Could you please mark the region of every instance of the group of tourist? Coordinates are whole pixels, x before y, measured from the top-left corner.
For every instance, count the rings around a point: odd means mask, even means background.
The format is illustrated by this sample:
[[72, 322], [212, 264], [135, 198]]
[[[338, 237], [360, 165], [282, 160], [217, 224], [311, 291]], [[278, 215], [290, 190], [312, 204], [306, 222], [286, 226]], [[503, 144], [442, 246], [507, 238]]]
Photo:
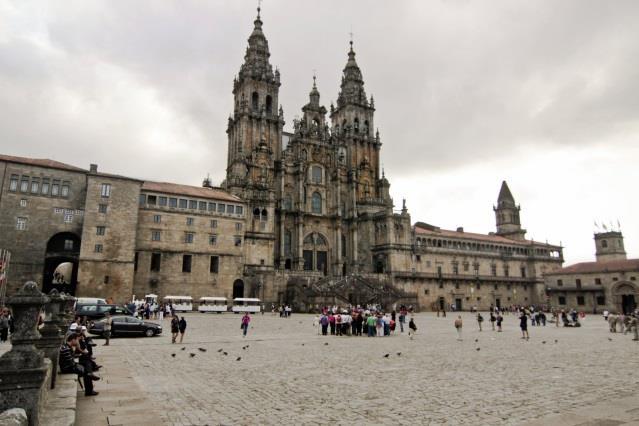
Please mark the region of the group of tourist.
[[604, 311], [603, 315], [609, 326], [609, 331], [612, 333], [621, 333], [625, 335], [630, 332], [633, 332], [633, 340], [638, 341], [639, 339], [639, 308], [631, 314], [622, 314], [609, 313], [608, 311]]
[[[375, 307], [371, 309], [366, 309], [359, 307], [354, 308], [350, 307], [343, 309], [335, 306], [330, 308], [327, 307], [323, 308], [321, 314], [315, 317], [314, 322], [314, 326], [318, 326], [318, 332], [325, 336], [330, 334], [336, 336], [359, 336], [378, 337], [391, 336], [395, 331], [398, 321], [400, 326], [400, 332], [403, 333], [408, 313], [406, 308], [402, 306], [398, 316], [396, 311], [385, 313]], [[411, 316], [408, 327], [409, 331], [409, 336], [412, 337], [417, 329], [414, 319]]]
[[[87, 327], [88, 323], [80, 317], [76, 317], [74, 322], [70, 326], [59, 351], [59, 365], [60, 373], [65, 374], [74, 374], [83, 379], [83, 387], [86, 396], [91, 396], [98, 395], [98, 392], [94, 390], [93, 382], [101, 379], [95, 373], [102, 367], [95, 362], [94, 350], [95, 344], [87, 332]], [[111, 319], [110, 314], [107, 313], [105, 328], [106, 346], [109, 342]]]

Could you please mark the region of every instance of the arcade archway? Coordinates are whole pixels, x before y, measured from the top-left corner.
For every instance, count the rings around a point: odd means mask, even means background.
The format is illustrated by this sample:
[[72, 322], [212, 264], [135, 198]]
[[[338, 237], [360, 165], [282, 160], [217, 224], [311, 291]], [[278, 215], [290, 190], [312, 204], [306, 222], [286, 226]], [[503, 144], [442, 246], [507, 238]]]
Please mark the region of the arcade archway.
[[76, 291], [78, 267], [80, 250], [80, 239], [76, 234], [65, 232], [56, 234], [49, 239], [46, 249], [44, 262], [43, 281], [42, 286], [43, 292], [47, 293], [54, 288], [60, 292], [64, 292], [74, 295]]

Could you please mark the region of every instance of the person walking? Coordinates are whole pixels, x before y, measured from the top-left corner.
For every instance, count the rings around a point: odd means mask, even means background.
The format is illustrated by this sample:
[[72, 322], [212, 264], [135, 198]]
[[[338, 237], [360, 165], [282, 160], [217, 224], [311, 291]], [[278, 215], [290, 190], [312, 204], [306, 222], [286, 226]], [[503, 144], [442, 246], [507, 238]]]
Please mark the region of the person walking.
[[182, 343], [186, 328], [187, 328], [187, 323], [183, 315], [179, 321], [178, 325], [180, 336], [180, 343]]
[[177, 336], [179, 331], [179, 321], [177, 317], [173, 316], [171, 320], [172, 343], [176, 343]]
[[484, 320], [483, 316], [478, 311], [477, 316], [477, 320], [480, 333], [482, 330], [482, 324]]
[[406, 315], [405, 309], [402, 307], [400, 310], [399, 318], [400, 328], [400, 333], [403, 333], [404, 331], [404, 326]]
[[520, 326], [522, 333], [522, 339], [524, 339], [528, 340], [529, 336], [527, 328], [527, 324], [528, 318], [526, 311], [522, 310], [521, 314], [520, 315]]
[[501, 312], [498, 312], [497, 315], [496, 322], [497, 326], [497, 330], [498, 332], [502, 332], [502, 327], [503, 317]]
[[463, 323], [461, 315], [459, 315], [457, 319], [454, 321], [454, 325], [457, 333], [457, 339], [458, 341], [462, 341], [462, 331]]
[[410, 340], [413, 340], [415, 333], [416, 335], [417, 328], [413, 318], [411, 317], [409, 321], [409, 325], [408, 326], [409, 330], [408, 333]]
[[104, 346], [108, 346], [110, 341], [111, 331], [112, 327], [112, 323], [113, 321], [110, 312], [107, 312], [105, 318], [105, 323], [103, 329], [103, 335], [105, 339], [105, 341]]
[[492, 331], [495, 331], [495, 326], [496, 318], [492, 309], [491, 308], [490, 315], [490, 319]]
[[246, 337], [250, 321], [251, 321], [251, 319], [248, 312], [245, 312], [245, 313], [241, 320], [241, 327], [243, 331], [243, 337]]

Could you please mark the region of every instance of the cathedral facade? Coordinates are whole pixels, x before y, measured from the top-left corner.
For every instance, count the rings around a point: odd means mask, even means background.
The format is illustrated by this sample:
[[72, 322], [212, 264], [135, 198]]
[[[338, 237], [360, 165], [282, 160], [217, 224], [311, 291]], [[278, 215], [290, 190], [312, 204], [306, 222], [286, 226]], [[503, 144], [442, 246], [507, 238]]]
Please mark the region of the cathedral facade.
[[382, 140], [374, 125], [375, 103], [366, 93], [363, 76], [351, 41], [335, 106], [324, 107], [314, 80], [301, 116], [292, 122], [292, 132], [285, 132], [283, 108], [279, 106], [280, 74], [271, 64], [269, 46], [258, 11], [241, 69], [232, 84], [233, 106], [227, 125], [228, 145], [226, 178], [220, 187], [212, 187], [207, 179], [201, 187], [147, 181], [99, 172], [94, 164], [88, 170], [49, 160], [0, 156], [0, 247], [12, 250], [7, 287], [9, 294], [27, 279], [39, 282], [45, 291], [55, 287], [82, 296], [109, 297], [120, 303], [145, 294], [202, 296], [257, 297], [266, 305], [288, 303], [297, 311], [311, 311], [323, 305], [381, 305], [388, 309], [403, 303], [423, 310], [485, 308], [494, 305], [543, 303], [549, 301], [543, 275], [560, 268], [563, 261], [562, 247], [525, 239], [518, 206], [506, 182], [502, 184], [494, 210], [497, 231], [484, 234], [465, 232], [463, 228], [447, 230], [422, 222], [412, 223], [405, 200], [397, 211], [389, 190], [390, 185], [380, 167]]

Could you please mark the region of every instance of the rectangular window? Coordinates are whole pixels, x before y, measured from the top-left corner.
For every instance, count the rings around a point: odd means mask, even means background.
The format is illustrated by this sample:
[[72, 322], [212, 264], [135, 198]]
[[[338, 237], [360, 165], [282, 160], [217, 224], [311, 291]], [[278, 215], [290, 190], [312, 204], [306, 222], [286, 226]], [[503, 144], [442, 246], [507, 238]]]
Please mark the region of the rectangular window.
[[605, 297], [604, 295], [600, 295], [596, 297], [597, 305], [605, 305]]
[[524, 267], [520, 267], [521, 277], [524, 278], [526, 277], [526, 268]]
[[161, 215], [154, 215], [153, 218], [153, 222], [156, 223], [161, 223]]
[[54, 208], [54, 214], [62, 214], [64, 211], [64, 209], [60, 208]]
[[96, 229], [96, 235], [102, 236], [105, 235], [106, 226], [97, 226]]
[[73, 250], [73, 246], [74, 246], [73, 240], [65, 239], [64, 244], [64, 249], [65, 251], [69, 251]]
[[18, 175], [11, 175], [10, 182], [9, 191], [16, 192], [18, 187]]
[[62, 185], [61, 190], [61, 196], [66, 198], [69, 194], [69, 184], [68, 182], [64, 182]]
[[152, 241], [161, 241], [161, 231], [159, 230], [152, 230]]
[[235, 209], [235, 213], [238, 215], [242, 215], [243, 213], [243, 207], [241, 206], [236, 206]]
[[107, 213], [107, 204], [99, 204], [99, 213]]
[[151, 256], [150, 271], [159, 272], [161, 268], [161, 253], [152, 253]]
[[442, 268], [441, 266], [437, 266], [437, 274], [440, 278], [442, 275]]
[[26, 207], [27, 205], [27, 199], [21, 199], [20, 202], [20, 207]]
[[176, 208], [177, 206], [178, 202], [177, 198], [169, 198], [169, 207]]
[[134, 257], [134, 271], [135, 273], [138, 269], [139, 253], [140, 252], [135, 252]]
[[27, 218], [19, 217], [17, 219], [16, 225], [16, 229], [20, 231], [25, 230], [26, 230], [27, 220]]
[[207, 209], [207, 203], [203, 201], [199, 201], [198, 205], [198, 209], [204, 211]]
[[20, 187], [20, 191], [23, 192], [28, 192], [29, 180], [28, 176], [23, 176], [21, 182]]
[[43, 195], [48, 195], [49, 193], [50, 186], [49, 179], [44, 179], [42, 180], [41, 193]]
[[464, 263], [463, 266], [463, 270], [466, 272], [470, 271], [469, 270], [469, 265], [468, 263]]
[[309, 250], [304, 250], [303, 252], [304, 266], [304, 270], [313, 270], [313, 251]]
[[192, 226], [194, 223], [194, 218], [192, 217], [187, 217], [186, 220], [186, 225], [188, 226]]
[[216, 245], [217, 241], [217, 235], [213, 234], [210, 234], [209, 237], [209, 245]]
[[161, 196], [159, 198], [159, 206], [166, 206], [168, 201], [167, 197]]
[[194, 242], [194, 233], [187, 232], [186, 234], [185, 232], [185, 243], [186, 243], [190, 244]]
[[225, 211], [226, 205], [224, 204], [219, 203], [217, 208], [217, 212], [220, 213], [225, 213]]
[[579, 290], [581, 288], [582, 282], [581, 284], [581, 279], [576, 279], [576, 286]]
[[185, 273], [189, 273], [191, 272], [192, 260], [192, 256], [190, 255], [183, 255], [182, 268], [182, 272]]
[[197, 209], [197, 205], [199, 203], [195, 200], [189, 200], [189, 209]]
[[210, 223], [210, 227], [213, 228], [217, 228], [217, 220], [211, 220]]
[[227, 213], [230, 214], [234, 214], [235, 212], [235, 206], [233, 205], [227, 205]]
[[479, 263], [474, 263], [473, 266], [475, 275], [479, 275]]
[[481, 283], [477, 282], [476, 284], [476, 288], [477, 290], [481, 290]]
[[417, 255], [415, 256], [416, 262], [421, 262], [421, 255]]
[[179, 208], [184, 209], [186, 209], [188, 205], [188, 200], [184, 199], [179, 199]]
[[577, 303], [580, 307], [581, 306], [585, 305], [585, 301], [584, 296], [577, 296]]
[[595, 278], [595, 284], [597, 285], [601, 285], [602, 283], [601, 279], [599, 278]]
[[208, 210], [212, 212], [215, 212], [216, 210], [216, 203], [209, 202], [208, 205]]
[[210, 273], [218, 273], [219, 271], [219, 257], [217, 256], [211, 256], [210, 259]]
[[103, 284], [109, 284], [110, 278], [108, 275], [105, 275], [104, 278], [103, 282], [105, 283]]
[[497, 266], [493, 264], [492, 266], [491, 264], [491, 275], [493, 276], [497, 276]]
[[235, 226], [236, 231], [238, 231], [238, 232], [242, 230], [242, 223], [236, 223]]
[[51, 195], [53, 196], [57, 196], [59, 195], [59, 191], [60, 185], [58, 180], [53, 180], [53, 182], [51, 188]]
[[235, 246], [241, 246], [242, 242], [242, 237], [240, 236], [235, 236], [234, 238], [234, 242]]
[[504, 266], [504, 275], [505, 277], [509, 277], [509, 268], [508, 266]]
[[71, 212], [65, 211], [64, 216], [64, 223], [72, 223], [73, 219], [73, 213]]
[[153, 206], [155, 206], [157, 202], [157, 196], [153, 195], [148, 195], [147, 198], [147, 204]]
[[455, 273], [455, 275], [459, 274], [459, 269], [457, 264], [453, 264], [452, 269], [454, 275]]
[[102, 184], [101, 187], [101, 197], [107, 198], [110, 197], [111, 191], [111, 185], [109, 184]]
[[140, 206], [144, 206], [146, 203], [146, 195], [144, 194], [140, 194], [139, 197], [139, 204]]
[[558, 279], [557, 282], [557, 286], [563, 286], [563, 281], [562, 279]]
[[103, 252], [103, 248], [102, 244], [96, 244], [94, 247], [94, 252], [97, 253], [101, 253]]
[[31, 193], [37, 194], [39, 192], [40, 186], [39, 181], [34, 179], [31, 183]]
[[312, 183], [319, 184], [323, 183], [322, 182], [322, 168], [318, 166], [312, 166], [311, 170], [312, 174], [311, 179]]

